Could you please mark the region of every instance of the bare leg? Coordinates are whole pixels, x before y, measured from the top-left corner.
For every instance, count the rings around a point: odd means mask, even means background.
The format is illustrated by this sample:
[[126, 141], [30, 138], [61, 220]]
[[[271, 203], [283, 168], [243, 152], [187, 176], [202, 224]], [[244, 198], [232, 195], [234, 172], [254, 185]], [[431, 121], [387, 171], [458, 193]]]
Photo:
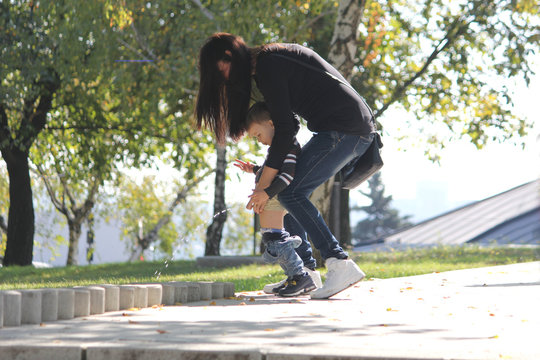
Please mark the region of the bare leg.
[[271, 211], [264, 210], [260, 215], [260, 224], [262, 228], [278, 229], [281, 230], [284, 228], [283, 222], [283, 218], [286, 212], [282, 210], [269, 210]]

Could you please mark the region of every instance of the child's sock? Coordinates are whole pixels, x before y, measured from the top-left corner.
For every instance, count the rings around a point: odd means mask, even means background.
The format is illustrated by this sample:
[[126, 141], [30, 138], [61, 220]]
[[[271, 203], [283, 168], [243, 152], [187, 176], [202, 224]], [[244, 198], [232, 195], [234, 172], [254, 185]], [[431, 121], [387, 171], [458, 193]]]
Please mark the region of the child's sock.
[[282, 233], [283, 231], [283, 229], [268, 228], [264, 228], [262, 226], [260, 230], [262, 234], [267, 233]]

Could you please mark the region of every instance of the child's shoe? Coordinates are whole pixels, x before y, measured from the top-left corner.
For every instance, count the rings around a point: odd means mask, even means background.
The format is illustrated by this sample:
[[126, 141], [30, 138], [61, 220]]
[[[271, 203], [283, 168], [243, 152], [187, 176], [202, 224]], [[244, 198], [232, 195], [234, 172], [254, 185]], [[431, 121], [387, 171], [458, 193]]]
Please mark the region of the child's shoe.
[[310, 275], [306, 271], [302, 274], [293, 276], [293, 277], [286, 281], [286, 285], [283, 289], [279, 290], [279, 296], [287, 297], [291, 297], [299, 295], [306, 294], [317, 288], [312, 279]]
[[[273, 283], [265, 285], [263, 289], [263, 292], [267, 294], [278, 294], [280, 290], [286, 286], [287, 278], [286, 278], [276, 283]], [[322, 285], [321, 276], [319, 272], [320, 271], [312, 270], [304, 266], [303, 270], [309, 274], [316, 286], [318, 288], [322, 287]]]

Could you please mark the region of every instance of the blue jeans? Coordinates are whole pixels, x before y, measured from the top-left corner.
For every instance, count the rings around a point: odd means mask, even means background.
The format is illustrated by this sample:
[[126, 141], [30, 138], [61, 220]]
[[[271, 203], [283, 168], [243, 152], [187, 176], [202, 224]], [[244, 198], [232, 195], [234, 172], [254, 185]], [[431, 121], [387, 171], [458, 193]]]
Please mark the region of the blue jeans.
[[295, 275], [299, 275], [303, 273], [303, 262], [295, 250], [300, 240], [296, 237], [290, 237], [289, 232], [282, 232], [281, 234], [277, 233], [264, 233], [262, 239], [266, 247], [266, 249], [262, 256], [265, 261], [269, 263], [278, 263], [284, 271], [287, 277], [292, 277]]
[[335, 131], [317, 132], [302, 149], [297, 161], [295, 176], [290, 185], [278, 194], [279, 201], [290, 212], [285, 218], [285, 228], [290, 234], [299, 236], [303, 242], [296, 250], [306, 267], [315, 268], [315, 262], [311, 253], [311, 246], [307, 240], [306, 231], [315, 247], [320, 251], [322, 259], [333, 257], [340, 259], [347, 258], [348, 254], [342, 249], [337, 240], [332, 234], [317, 208], [310, 202], [309, 197], [316, 188], [334, 175], [353, 159], [363, 154], [368, 148], [374, 138], [374, 134], [363, 136], [346, 134]]

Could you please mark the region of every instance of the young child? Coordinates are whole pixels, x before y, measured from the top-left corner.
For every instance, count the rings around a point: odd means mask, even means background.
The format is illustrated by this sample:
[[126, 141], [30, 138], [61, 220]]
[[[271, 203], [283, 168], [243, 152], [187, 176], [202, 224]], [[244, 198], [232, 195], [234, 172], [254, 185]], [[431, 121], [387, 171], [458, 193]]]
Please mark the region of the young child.
[[[294, 177], [297, 156], [302, 149], [295, 138], [294, 143], [287, 155], [278, 173], [270, 185], [261, 194], [269, 199], [260, 215], [260, 220], [262, 236], [262, 240], [266, 248], [263, 257], [267, 262], [280, 264], [287, 277], [286, 281], [272, 289], [273, 293], [286, 297], [295, 296], [308, 293], [317, 288], [308, 271], [315, 277], [320, 276], [317, 272], [308, 270], [303, 267], [303, 262], [294, 249], [300, 245], [302, 241], [298, 236], [292, 236], [284, 230], [283, 219], [286, 212], [277, 199], [277, 194], [288, 186]], [[246, 122], [246, 128], [249, 135], [255, 137], [261, 144], [270, 145], [274, 135], [274, 127], [265, 103], [259, 101], [249, 109]], [[264, 165], [259, 166], [237, 159], [234, 165], [246, 172], [254, 173], [258, 183]]]

